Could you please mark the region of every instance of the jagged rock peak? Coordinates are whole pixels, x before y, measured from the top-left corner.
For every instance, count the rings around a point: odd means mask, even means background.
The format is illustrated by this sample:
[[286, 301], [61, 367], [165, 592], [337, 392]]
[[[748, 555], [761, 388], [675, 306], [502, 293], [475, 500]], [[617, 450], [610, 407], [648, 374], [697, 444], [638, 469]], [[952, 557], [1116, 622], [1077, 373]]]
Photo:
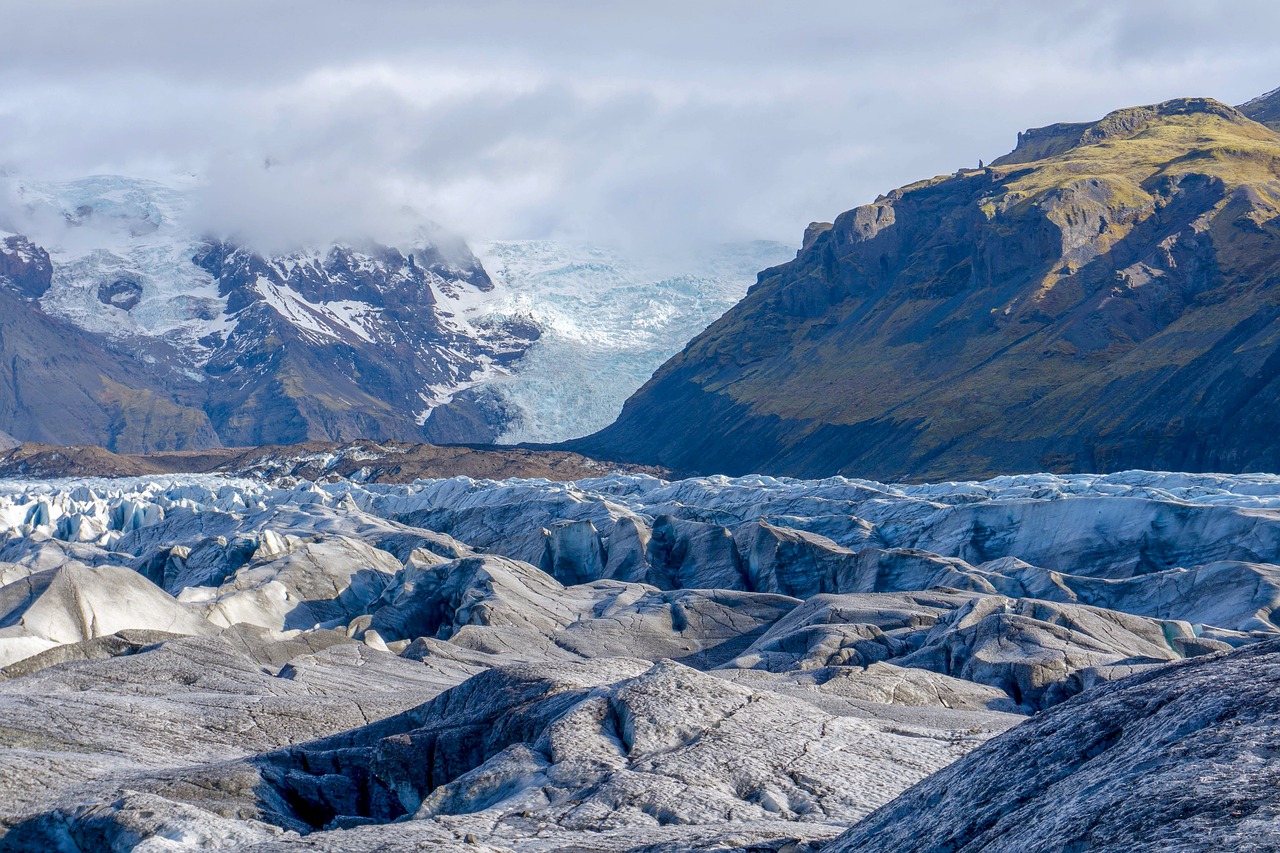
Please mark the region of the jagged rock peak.
[[23, 296], [35, 299], [44, 295], [50, 287], [52, 276], [52, 266], [48, 252], [25, 237], [18, 235], [7, 235], [0, 238], [0, 286], [8, 288]]

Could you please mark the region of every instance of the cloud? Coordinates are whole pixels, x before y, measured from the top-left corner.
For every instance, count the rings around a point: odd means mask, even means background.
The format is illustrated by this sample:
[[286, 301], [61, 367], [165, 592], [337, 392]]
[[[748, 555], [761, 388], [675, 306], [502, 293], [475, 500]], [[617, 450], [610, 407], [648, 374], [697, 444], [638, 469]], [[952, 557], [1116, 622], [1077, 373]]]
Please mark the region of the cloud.
[[275, 244], [367, 235], [390, 240], [428, 218], [477, 238], [554, 236], [668, 246], [751, 236], [795, 240], [808, 220], [830, 218], [895, 186], [996, 156], [1011, 147], [1016, 130], [1051, 122], [1095, 118], [1113, 108], [1183, 95], [1210, 95], [1235, 103], [1280, 85], [1280, 61], [1269, 40], [1280, 24], [1280, 8], [1269, 2], [1066, 2], [1034, 5], [1003, 0], [783, 4], [758, 0], [647, 3], [373, 2], [222, 0], [215, 5], [153, 0], [7, 0], [7, 29], [20, 34], [0, 57], [1, 167], [50, 179], [110, 171], [158, 177], [175, 172], [197, 172], [205, 187], [194, 210], [202, 226]]

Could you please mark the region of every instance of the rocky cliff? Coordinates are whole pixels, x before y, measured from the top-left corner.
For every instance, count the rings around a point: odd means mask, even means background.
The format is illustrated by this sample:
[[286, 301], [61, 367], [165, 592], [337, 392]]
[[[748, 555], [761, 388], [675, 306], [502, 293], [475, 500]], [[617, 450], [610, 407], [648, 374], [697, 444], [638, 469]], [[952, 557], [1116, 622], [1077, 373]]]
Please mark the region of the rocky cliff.
[[[1021, 133], [1015, 150], [988, 166], [913, 183], [839, 216], [831, 227], [812, 227], [796, 260], [763, 272], [745, 299], [668, 362], [629, 400], [616, 423], [573, 448], [693, 472], [749, 472], [813, 476], [842, 473], [881, 479], [965, 477], [1012, 471], [1113, 471], [1131, 468], [1241, 471], [1280, 468], [1272, 420], [1280, 395], [1280, 135], [1235, 109], [1209, 99], [1185, 99], [1115, 111], [1096, 123], [1054, 125]], [[1267, 97], [1245, 106], [1263, 120]]]

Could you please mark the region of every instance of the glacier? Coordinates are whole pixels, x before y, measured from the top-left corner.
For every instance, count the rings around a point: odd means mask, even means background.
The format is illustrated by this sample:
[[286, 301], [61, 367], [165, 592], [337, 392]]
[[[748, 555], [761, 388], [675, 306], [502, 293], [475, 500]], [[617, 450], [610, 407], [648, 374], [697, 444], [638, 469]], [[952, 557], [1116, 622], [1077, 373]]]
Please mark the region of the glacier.
[[610, 247], [540, 241], [509, 241], [480, 244], [476, 251], [495, 282], [495, 293], [473, 312], [479, 316], [529, 317], [543, 333], [508, 373], [478, 385], [495, 392], [514, 416], [497, 439], [497, 443], [552, 442], [583, 436], [605, 427], [615, 419], [627, 397], [647, 381], [658, 367], [741, 298], [761, 270], [794, 258], [795, 247], [767, 240], [709, 246], [695, 256], [662, 265]]
[[[201, 351], [198, 341], [211, 334], [227, 331], [226, 302], [211, 276], [191, 262], [201, 242], [185, 228], [184, 217], [192, 182], [172, 184], [115, 176], [97, 176], [68, 182], [7, 181], [9, 231], [20, 231], [48, 250], [54, 262], [53, 284], [41, 302], [48, 314], [64, 318], [86, 330], [116, 337], [139, 336], [173, 339], [183, 351]], [[127, 280], [141, 286], [142, 297], [137, 307], [125, 312], [98, 299], [98, 287], [115, 280]]]
[[[1089, 827], [1117, 825], [1113, 778], [1165, 793], [1130, 807], [1164, 813], [1164, 841], [1192, 830], [1207, 845], [1263, 849], [1280, 839], [1280, 820], [1252, 805], [1275, 762], [1261, 735], [1280, 715], [1264, 683], [1280, 675], [1280, 476], [1126, 472], [1108, 475], [1017, 475], [980, 482], [890, 484], [846, 478], [706, 477], [676, 481], [618, 473], [570, 482], [449, 478], [395, 485], [263, 476], [227, 474], [0, 482], [0, 849], [475, 850], [909, 850], [923, 836], [938, 850], [962, 835], [974, 850], [1053, 849], [1060, 840], [1111, 850]], [[1249, 801], [1191, 779], [1218, 772], [1220, 755], [1258, 765], [1234, 784]], [[1056, 831], [1015, 832], [1016, 814]], [[983, 779], [980, 803], [956, 780]]]

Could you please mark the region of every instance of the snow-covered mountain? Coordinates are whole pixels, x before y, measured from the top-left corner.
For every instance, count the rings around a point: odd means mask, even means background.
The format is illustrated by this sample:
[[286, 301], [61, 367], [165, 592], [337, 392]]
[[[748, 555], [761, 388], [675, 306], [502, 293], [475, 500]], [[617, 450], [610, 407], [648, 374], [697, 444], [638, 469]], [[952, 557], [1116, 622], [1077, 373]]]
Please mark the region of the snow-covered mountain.
[[163, 183], [116, 176], [101, 176], [60, 183], [7, 179], [0, 194], [0, 293], [12, 330], [3, 340], [5, 370], [0, 372], [0, 429], [19, 438], [62, 444], [91, 443], [129, 452], [356, 438], [481, 442], [561, 439], [581, 435], [607, 424], [653, 369], [742, 295], [757, 270], [791, 255], [782, 245], [762, 243], [725, 248], [697, 260], [690, 275], [654, 271], [602, 250], [543, 243], [487, 244], [483, 264], [461, 240], [424, 227], [405, 245], [394, 247], [368, 241], [323, 245], [281, 254], [256, 251], [245, 243], [206, 236], [188, 213], [198, 185], [189, 180]]

